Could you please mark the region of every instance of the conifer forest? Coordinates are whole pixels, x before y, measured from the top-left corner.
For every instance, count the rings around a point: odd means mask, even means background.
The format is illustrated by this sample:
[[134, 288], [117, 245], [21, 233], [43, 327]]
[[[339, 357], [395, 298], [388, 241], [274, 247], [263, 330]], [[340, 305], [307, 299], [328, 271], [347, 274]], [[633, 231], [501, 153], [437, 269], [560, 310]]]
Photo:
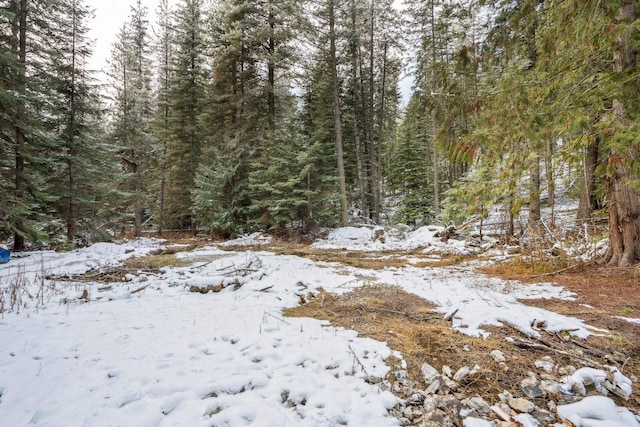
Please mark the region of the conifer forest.
[[67, 247], [102, 240], [125, 229], [137, 235], [183, 230], [230, 237], [254, 231], [292, 233], [351, 224], [396, 224], [461, 223], [472, 218], [484, 219], [496, 205], [506, 208], [505, 234], [515, 234], [514, 219], [524, 210], [531, 225], [540, 220], [542, 207], [554, 207], [560, 185], [567, 196], [580, 201], [574, 224], [608, 223], [608, 249], [603, 262], [625, 266], [640, 260], [640, 77], [638, 65], [640, 34], [637, 0], [406, 0], [402, 3], [389, 0], [159, 0], [152, 19], [144, 0], [137, 0], [117, 33], [104, 80], [88, 65], [94, 44], [88, 34], [95, 13], [83, 0], [0, 0], [0, 242], [10, 242], [15, 251], [34, 246]]

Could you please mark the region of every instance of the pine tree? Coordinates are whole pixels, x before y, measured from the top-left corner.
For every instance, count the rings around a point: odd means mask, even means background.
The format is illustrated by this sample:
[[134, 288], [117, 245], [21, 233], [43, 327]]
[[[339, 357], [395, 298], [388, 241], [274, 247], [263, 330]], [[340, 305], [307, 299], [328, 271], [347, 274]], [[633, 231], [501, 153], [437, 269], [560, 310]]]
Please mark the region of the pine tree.
[[53, 85], [52, 76], [43, 65], [51, 54], [50, 43], [53, 25], [49, 11], [56, 5], [49, 0], [4, 0], [0, 15], [0, 73], [2, 80], [0, 96], [3, 102], [0, 107], [0, 147], [1, 153], [0, 193], [3, 197], [3, 205], [0, 210], [3, 221], [1, 234], [5, 237], [12, 233], [14, 250], [24, 250], [26, 240], [35, 242], [47, 239], [41, 227], [47, 218], [47, 204], [56, 199], [55, 195], [48, 191], [49, 152], [56, 149], [49, 124], [41, 118], [51, 113], [47, 92]]
[[167, 226], [178, 229], [194, 229], [195, 225], [192, 212], [191, 189], [194, 188], [196, 172], [200, 163], [203, 146], [203, 130], [201, 119], [205, 98], [205, 31], [204, 2], [200, 0], [183, 0], [178, 4], [175, 14], [175, 54], [173, 58], [170, 91], [169, 127], [172, 131], [171, 140], [167, 148], [167, 156], [168, 168], [163, 217]]
[[150, 38], [148, 27], [147, 10], [139, 1], [132, 7], [130, 16], [127, 22], [120, 30], [117, 42], [113, 45], [111, 78], [113, 82], [114, 96], [112, 140], [118, 148], [124, 176], [120, 184], [122, 190], [129, 195], [123, 199], [122, 211], [130, 211], [130, 218], [136, 237], [141, 235], [145, 212], [150, 209], [148, 182], [151, 177], [151, 148], [153, 143], [151, 127], [154, 113], [152, 106], [152, 93], [151, 89], [152, 73], [149, 48]]
[[296, 168], [290, 169], [288, 177], [280, 168], [285, 164], [294, 165], [299, 145], [293, 97], [290, 90], [295, 54], [292, 43], [301, 18], [301, 3], [287, 0], [276, 0], [248, 3], [243, 1], [231, 0], [224, 3], [217, 13], [217, 26], [213, 38], [214, 76], [210, 91], [213, 100], [206, 114], [208, 127], [215, 130], [210, 139], [205, 155], [208, 160], [199, 170], [198, 185], [194, 194], [200, 224], [210, 230], [224, 234], [238, 233], [256, 225], [262, 228], [281, 228], [287, 223], [292, 223], [297, 215], [299, 202], [293, 194], [281, 194], [278, 189], [294, 187]]
[[88, 242], [87, 234], [95, 234], [99, 228], [95, 222], [101, 217], [98, 213], [106, 192], [101, 183], [109, 170], [109, 156], [97, 138], [100, 134], [100, 115], [99, 100], [96, 86], [92, 80], [91, 73], [86, 67], [86, 61], [91, 53], [90, 41], [87, 37], [87, 21], [92, 18], [92, 11], [80, 0], [65, 0], [60, 2], [55, 43], [55, 53], [47, 64], [55, 75], [55, 92], [51, 102], [56, 106], [53, 122], [57, 143], [62, 148], [50, 156], [56, 161], [52, 178], [52, 189], [59, 198], [53, 205], [60, 218], [64, 221], [67, 242], [71, 243], [80, 240], [84, 243]]
[[156, 178], [157, 188], [152, 188], [157, 198], [157, 204], [154, 211], [157, 218], [158, 234], [162, 235], [165, 223], [165, 201], [167, 186], [168, 166], [168, 146], [171, 140], [172, 131], [170, 119], [171, 109], [171, 83], [173, 76], [172, 64], [174, 59], [174, 32], [172, 14], [168, 0], [161, 0], [157, 12], [156, 55], [157, 71], [156, 100], [156, 113], [153, 128], [154, 137], [159, 146], [153, 159], [155, 169], [158, 179]]
[[426, 223], [434, 219], [433, 200], [432, 169], [430, 153], [431, 149], [426, 136], [430, 131], [430, 126], [424, 118], [429, 116], [425, 110], [425, 105], [420, 92], [416, 92], [412, 96], [407, 107], [395, 141], [394, 153], [388, 173], [389, 187], [393, 194], [401, 197], [400, 207], [396, 221], [413, 224]]

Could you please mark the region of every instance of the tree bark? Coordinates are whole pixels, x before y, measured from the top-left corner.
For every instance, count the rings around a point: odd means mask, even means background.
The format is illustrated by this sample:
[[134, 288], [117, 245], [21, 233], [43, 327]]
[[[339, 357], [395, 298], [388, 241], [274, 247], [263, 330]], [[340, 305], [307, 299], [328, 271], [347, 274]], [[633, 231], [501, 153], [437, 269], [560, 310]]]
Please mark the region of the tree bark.
[[[629, 182], [639, 178], [630, 167], [629, 163], [639, 158], [640, 152], [637, 141], [626, 147], [626, 154], [613, 149], [609, 156], [608, 163], [610, 168], [609, 189], [609, 246], [605, 259], [609, 265], [618, 266], [631, 265], [640, 259], [640, 193], [630, 186]], [[633, 29], [629, 29], [619, 37], [619, 49], [614, 59], [614, 73], [619, 74], [624, 72], [635, 66], [637, 53], [631, 42]], [[622, 24], [631, 25], [636, 19], [635, 1], [627, 1], [619, 9], [619, 19]], [[614, 121], [622, 127], [628, 121], [625, 104], [622, 100], [614, 99], [612, 106]]]
[[333, 108], [334, 112], [334, 128], [336, 148], [339, 183], [341, 213], [340, 218], [340, 225], [344, 226], [348, 225], [348, 209], [346, 189], [346, 181], [344, 163], [343, 143], [342, 138], [341, 111], [339, 94], [337, 68], [336, 40], [335, 23], [335, 0], [329, 0], [330, 52], [332, 83]]
[[552, 137], [549, 137], [546, 142], [545, 159], [545, 171], [547, 184], [548, 202], [548, 206], [551, 210], [551, 221], [553, 225], [555, 222], [555, 187], [554, 164], [553, 160], [554, 146], [554, 141]]
[[369, 103], [368, 107], [369, 139], [369, 156], [370, 168], [369, 173], [370, 187], [372, 194], [371, 218], [375, 224], [379, 223], [380, 217], [380, 194], [378, 190], [379, 186], [377, 180], [379, 164], [376, 160], [376, 151], [375, 116], [374, 96], [375, 92], [374, 67], [374, 56], [375, 52], [374, 45], [375, 18], [374, 3], [375, 0], [371, 0], [370, 10], [369, 47]]
[[530, 175], [529, 198], [529, 219], [528, 221], [530, 226], [541, 220], [540, 191], [540, 156], [536, 153], [529, 170]]
[[275, 117], [276, 113], [275, 104], [275, 50], [276, 46], [275, 39], [275, 19], [271, 7], [272, 7], [270, 2], [270, 8], [268, 16], [268, 22], [270, 30], [268, 44], [269, 42], [268, 53], [268, 91], [267, 95], [268, 111], [268, 122], [269, 130], [272, 134], [275, 130]]
[[436, 113], [435, 114], [437, 101], [436, 86], [437, 77], [436, 68], [436, 61], [437, 57], [436, 52], [435, 8], [434, 1], [431, 1], [430, 7], [431, 17], [431, 39], [432, 81], [432, 86], [431, 90], [434, 103], [432, 107], [431, 122], [432, 120], [432, 141], [433, 149], [432, 153], [433, 157], [433, 181], [434, 203], [434, 216], [437, 217], [440, 212], [440, 183], [439, 177], [440, 173], [439, 168], [439, 159], [436, 141], [437, 132]]
[[582, 176], [580, 179], [580, 195], [579, 204], [576, 221], [577, 225], [581, 225], [588, 222], [591, 218], [593, 210], [597, 208], [597, 200], [594, 193], [595, 183], [595, 173], [598, 162], [599, 152], [598, 146], [599, 144], [599, 138], [596, 137], [591, 140], [585, 149], [583, 156], [583, 165]]
[[369, 214], [367, 205], [363, 153], [359, 120], [362, 116], [361, 111], [361, 77], [359, 74], [359, 53], [358, 55], [359, 43], [357, 32], [356, 7], [355, 0], [351, 0], [351, 20], [353, 35], [353, 39], [351, 42], [351, 52], [353, 87], [354, 104], [353, 123], [356, 153], [359, 201], [363, 217], [368, 217]]
[[[24, 114], [22, 112], [22, 105], [20, 105], [16, 115], [17, 119], [15, 130], [15, 193], [16, 199], [22, 202], [25, 196], [25, 160], [23, 152], [26, 144], [26, 136], [23, 127]], [[18, 86], [17, 93], [24, 93], [26, 89], [26, 63], [27, 51], [26, 47], [27, 35], [27, 19], [28, 9], [27, 0], [21, 0], [20, 3], [18, 30], [18, 49], [19, 73], [17, 81]], [[14, 237], [14, 250], [19, 251], [25, 249], [25, 231], [24, 218], [19, 216], [14, 219], [16, 230]]]

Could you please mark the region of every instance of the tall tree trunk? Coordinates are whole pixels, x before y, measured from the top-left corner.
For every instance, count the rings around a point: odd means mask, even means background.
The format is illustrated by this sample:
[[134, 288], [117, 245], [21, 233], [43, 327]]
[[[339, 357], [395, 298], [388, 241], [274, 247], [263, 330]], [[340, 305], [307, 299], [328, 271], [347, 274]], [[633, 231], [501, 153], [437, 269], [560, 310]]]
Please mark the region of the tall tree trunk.
[[383, 167], [382, 158], [383, 137], [385, 129], [385, 113], [386, 105], [385, 100], [386, 96], [387, 64], [387, 58], [388, 46], [386, 40], [383, 46], [383, 58], [380, 95], [380, 106], [378, 116], [378, 130], [379, 140], [377, 150], [377, 164], [376, 177], [378, 200], [378, 220], [382, 209], [383, 189], [383, 184], [382, 171]]
[[77, 30], [76, 19], [76, 2], [74, 1], [72, 7], [72, 46], [71, 53], [72, 55], [71, 74], [70, 109], [69, 130], [69, 157], [67, 162], [68, 174], [68, 189], [69, 193], [68, 197], [67, 230], [67, 242], [73, 242], [75, 231], [75, 201], [74, 197], [75, 191], [75, 183], [74, 176], [73, 159], [75, 151], [76, 104], [76, 74], [77, 70], [76, 65], [76, 34]]
[[[17, 119], [15, 130], [15, 195], [17, 200], [22, 202], [25, 196], [25, 160], [23, 152], [26, 148], [26, 138], [23, 120], [25, 120], [23, 111], [22, 104], [18, 104]], [[26, 88], [26, 63], [27, 51], [26, 47], [27, 35], [27, 21], [28, 7], [27, 0], [20, 0], [20, 4], [18, 30], [18, 56], [19, 66], [17, 82], [17, 93], [24, 93]], [[19, 216], [13, 221], [17, 231], [14, 235], [14, 250], [19, 251], [25, 249], [25, 240], [24, 236], [25, 230], [24, 218]]]
[[541, 220], [540, 191], [540, 156], [536, 153], [529, 170], [530, 177], [529, 196], [529, 226]]
[[344, 159], [342, 135], [341, 112], [338, 83], [336, 44], [335, 19], [335, 0], [329, 0], [330, 48], [331, 69], [332, 81], [332, 90], [334, 117], [334, 127], [338, 170], [341, 212], [340, 219], [340, 225], [344, 226], [348, 225], [348, 209], [346, 189], [346, 181], [344, 163]]
[[271, 7], [271, 1], [270, 3], [270, 8], [268, 18], [269, 27], [270, 27], [268, 54], [268, 92], [267, 96], [268, 110], [268, 123], [269, 129], [273, 137], [273, 133], [275, 130], [275, 54], [275, 19]]
[[355, 0], [351, 0], [351, 20], [353, 35], [353, 39], [351, 42], [351, 49], [352, 75], [354, 87], [354, 103], [353, 122], [355, 143], [356, 153], [359, 201], [362, 212], [364, 217], [368, 217], [369, 213], [367, 208], [363, 153], [359, 120], [362, 116], [361, 111], [361, 77], [359, 74], [359, 57], [358, 53], [359, 47], [359, 41], [357, 35], [357, 26], [356, 5]]
[[553, 138], [549, 137], [546, 142], [545, 159], [545, 169], [547, 184], [548, 201], [548, 205], [551, 209], [551, 223], [554, 224], [555, 222], [555, 181], [553, 159], [554, 147], [554, 143]]
[[137, 161], [133, 163], [134, 184], [135, 188], [134, 213], [134, 221], [135, 237], [142, 237], [142, 210], [143, 212], [141, 196], [142, 198], [142, 178], [140, 168]]
[[580, 178], [580, 194], [579, 205], [577, 214], [576, 223], [580, 225], [588, 222], [591, 218], [593, 210], [596, 208], [597, 201], [594, 193], [595, 185], [595, 173], [598, 162], [599, 142], [599, 138], [592, 138], [586, 147], [583, 156], [583, 162], [582, 175]]
[[378, 166], [376, 158], [375, 111], [374, 98], [375, 91], [374, 68], [374, 56], [375, 52], [374, 45], [375, 19], [375, 0], [371, 0], [370, 10], [369, 45], [369, 104], [368, 108], [369, 138], [370, 186], [372, 193], [372, 199], [373, 203], [371, 211], [371, 218], [375, 224], [379, 223], [380, 217], [380, 195], [378, 189], [379, 185], [377, 181], [378, 172]]
[[431, 122], [432, 120], [432, 143], [433, 149], [432, 153], [433, 159], [433, 181], [434, 203], [434, 216], [437, 217], [440, 213], [440, 182], [439, 159], [436, 141], [437, 130], [436, 115], [437, 93], [436, 83], [437, 79], [436, 66], [436, 62], [437, 58], [436, 51], [435, 8], [434, 1], [431, 1], [430, 7], [431, 31], [431, 51], [432, 83], [431, 91], [434, 104], [432, 107]]
[[[640, 259], [640, 193], [628, 183], [639, 178], [628, 165], [625, 155], [613, 149], [608, 160], [611, 170], [609, 181], [609, 246], [605, 259], [610, 265], [621, 266], [631, 265]], [[632, 24], [636, 18], [635, 2], [627, 0], [621, 7], [619, 13], [621, 24], [631, 27], [619, 37], [619, 49], [614, 61], [614, 73], [620, 74], [635, 66], [637, 53], [630, 40], [634, 30]], [[627, 120], [626, 107], [622, 100], [614, 99], [613, 104], [613, 113], [614, 119], [622, 126]], [[626, 155], [636, 159], [640, 156], [637, 140], [626, 148], [631, 153]]]

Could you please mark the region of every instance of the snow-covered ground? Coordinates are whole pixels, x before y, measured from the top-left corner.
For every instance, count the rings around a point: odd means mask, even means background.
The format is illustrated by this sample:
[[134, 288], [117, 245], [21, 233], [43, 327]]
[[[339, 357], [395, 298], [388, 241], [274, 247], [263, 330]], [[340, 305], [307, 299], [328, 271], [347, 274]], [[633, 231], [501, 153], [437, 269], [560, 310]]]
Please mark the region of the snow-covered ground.
[[[399, 421], [387, 414], [399, 399], [376, 384], [389, 371], [384, 360], [393, 353], [386, 344], [358, 336], [355, 332], [333, 327], [320, 320], [282, 317], [282, 309], [298, 305], [299, 295], [321, 289], [340, 294], [364, 284], [359, 278], [399, 286], [437, 304], [442, 314], [456, 312], [452, 325], [467, 334], [484, 335], [483, 325], [508, 322], [526, 334], [537, 335], [537, 329], [566, 330], [583, 337], [595, 331], [581, 321], [520, 303], [516, 298], [572, 297], [560, 288], [548, 285], [523, 285], [486, 278], [465, 267], [435, 268], [389, 268], [378, 271], [349, 268], [266, 252], [226, 251], [212, 247], [176, 254], [190, 265], [166, 268], [158, 274], [128, 275], [126, 281], [109, 285], [45, 279], [47, 275], [72, 275], [116, 264], [124, 258], [145, 254], [163, 245], [161, 241], [144, 240], [120, 244], [101, 244], [69, 253], [35, 252], [0, 266], [0, 301], [5, 310], [0, 319], [0, 426], [300, 426], [374, 426], [397, 425]], [[317, 247], [378, 248], [383, 245], [399, 248], [420, 247], [431, 241], [425, 257], [441, 244], [432, 236], [437, 230], [427, 228], [374, 241], [370, 229], [341, 229]], [[193, 288], [224, 290], [204, 294], [189, 291]], [[233, 243], [246, 244], [263, 239], [257, 236]], [[447, 246], [464, 250], [464, 245], [454, 241]]]

